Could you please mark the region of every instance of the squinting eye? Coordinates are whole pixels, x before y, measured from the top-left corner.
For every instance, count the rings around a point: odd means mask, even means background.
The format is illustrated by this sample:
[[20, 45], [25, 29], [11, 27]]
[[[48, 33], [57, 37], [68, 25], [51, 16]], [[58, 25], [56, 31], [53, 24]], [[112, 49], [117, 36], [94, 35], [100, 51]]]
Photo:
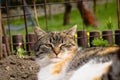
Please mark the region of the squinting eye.
[[73, 46], [70, 44], [65, 44], [61, 46], [62, 50], [64, 48], [71, 48]]
[[44, 44], [46, 45], [41, 45], [40, 49], [41, 48], [42, 49], [46, 49], [50, 47], [50, 45], [48, 45]]
[[51, 49], [50, 45], [45, 45], [47, 44], [43, 45], [40, 47], [43, 52], [47, 52], [51, 50]]
[[70, 44], [66, 44], [65, 47], [70, 48], [73, 46]]
[[47, 47], [51, 47], [51, 45], [49, 44], [44, 45]]
[[50, 47], [50, 45], [45, 45], [46, 47]]

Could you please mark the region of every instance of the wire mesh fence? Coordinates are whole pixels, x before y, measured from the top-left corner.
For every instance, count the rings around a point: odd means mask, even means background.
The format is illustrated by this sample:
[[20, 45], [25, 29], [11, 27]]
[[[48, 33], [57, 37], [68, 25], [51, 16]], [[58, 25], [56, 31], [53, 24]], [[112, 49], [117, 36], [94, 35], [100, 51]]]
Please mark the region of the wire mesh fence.
[[[37, 40], [34, 34], [35, 33], [29, 33], [28, 27], [29, 25], [33, 27], [32, 28], [35, 26], [39, 26], [38, 25], [32, 16], [33, 14], [30, 12], [29, 7], [32, 7], [43, 6], [44, 11], [45, 23], [46, 31], [50, 30], [49, 29], [48, 22], [48, 13], [47, 9], [48, 9], [47, 5], [60, 4], [73, 3], [77, 3], [78, 1], [82, 1], [86, 2], [88, 1], [92, 2], [92, 0], [84, 0], [68, 1], [58, 2], [50, 3], [49, 1], [49, 3], [45, 0], [43, 4], [32, 4], [28, 5], [25, 0], [20, 0], [20, 3], [18, 0], [19, 5], [12, 6], [8, 4], [10, 0], [4, 0], [6, 1], [4, 6], [1, 5], [0, 8], [0, 12], [1, 16], [0, 23], [3, 23], [0, 25], [2, 29], [2, 40], [3, 47], [2, 51], [6, 54], [2, 54], [0, 57], [5, 57], [9, 55], [15, 50], [17, 50], [17, 47], [20, 47], [24, 49], [29, 53], [33, 51], [33, 47], [36, 40]], [[89, 32], [89, 35], [87, 35], [87, 31], [86, 31], [84, 26], [83, 25], [83, 30], [79, 30], [77, 31], [77, 35], [76, 39], [77, 39], [78, 46], [85, 47], [90, 47], [95, 46], [91, 43], [94, 39], [95, 38], [102, 38], [106, 40], [107, 40], [110, 45], [110, 46], [119, 45], [120, 45], [120, 30], [115, 30], [114, 32], [111, 30], [106, 30], [101, 32], [97, 31], [93, 31]], [[18, 26], [13, 28], [12, 26], [11, 28], [11, 23], [12, 19], [17, 18], [21, 18], [21, 22], [23, 23], [22, 27], [19, 28]], [[18, 14], [20, 13], [16, 11], [15, 13], [17, 14], [13, 15], [10, 15], [10, 8], [17, 8], [15, 7], [20, 7], [21, 9], [21, 14]], [[18, 34], [12, 33], [12, 30], [18, 30], [20, 29], [24, 29], [25, 34]], [[6, 11], [6, 15], [4, 16], [1, 12], [2, 9], [5, 9]], [[93, 9], [95, 13], [96, 2], [93, 3]], [[118, 4], [118, 16], [119, 14], [119, 2], [117, 2]], [[36, 9], [34, 8], [33, 8], [34, 10]], [[119, 18], [118, 21], [119, 23]], [[84, 20], [83, 23], [84, 25]]]

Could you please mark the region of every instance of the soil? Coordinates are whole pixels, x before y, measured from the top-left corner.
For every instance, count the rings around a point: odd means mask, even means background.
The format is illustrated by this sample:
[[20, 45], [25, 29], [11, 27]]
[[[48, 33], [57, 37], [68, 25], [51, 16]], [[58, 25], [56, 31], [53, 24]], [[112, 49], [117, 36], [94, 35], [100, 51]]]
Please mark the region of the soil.
[[0, 80], [37, 80], [37, 73], [39, 70], [39, 65], [36, 63], [34, 58], [30, 56], [26, 56], [25, 58], [21, 58], [16, 55], [11, 55], [5, 58], [0, 60]]

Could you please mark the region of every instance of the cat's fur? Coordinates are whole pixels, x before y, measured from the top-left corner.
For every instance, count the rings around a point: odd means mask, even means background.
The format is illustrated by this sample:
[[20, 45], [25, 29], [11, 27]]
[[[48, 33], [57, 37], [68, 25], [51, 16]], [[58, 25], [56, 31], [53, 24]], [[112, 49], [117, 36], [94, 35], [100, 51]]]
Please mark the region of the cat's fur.
[[74, 38], [74, 35], [76, 31], [76, 24], [74, 27], [68, 30], [51, 32], [46, 32], [42, 30], [37, 27], [34, 29], [36, 34], [37, 34], [38, 38], [37, 42], [35, 44], [34, 49], [36, 53], [36, 60], [40, 66], [40, 70], [38, 73], [38, 80], [120, 80], [120, 58], [120, 51], [119, 47], [99, 47], [87, 48], [79, 50]]

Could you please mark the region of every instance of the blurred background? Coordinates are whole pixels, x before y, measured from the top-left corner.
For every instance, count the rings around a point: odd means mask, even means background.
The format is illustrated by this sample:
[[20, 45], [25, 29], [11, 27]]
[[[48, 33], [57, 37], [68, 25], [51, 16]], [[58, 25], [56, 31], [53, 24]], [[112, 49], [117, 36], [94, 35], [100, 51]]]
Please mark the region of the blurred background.
[[[75, 35], [76, 40], [79, 46], [89, 47], [92, 46], [108, 46], [108, 44], [110, 44], [109, 46], [114, 45], [120, 45], [120, 18], [119, 14], [120, 14], [119, 8], [120, 8], [119, 4], [120, 2], [119, 0], [0, 0], [0, 52], [2, 51], [2, 47], [3, 43], [5, 48], [3, 52], [6, 51], [6, 53], [10, 54], [10, 52], [14, 52], [18, 48], [16, 47], [20, 47], [24, 49], [29, 52], [33, 51], [33, 47], [36, 40], [34, 33], [34, 27], [37, 26], [46, 31], [58, 31], [68, 29], [75, 25], [77, 25], [77, 32]], [[98, 40], [100, 39], [93, 40], [97, 37], [102, 39]], [[94, 43], [92, 43], [93, 41], [94, 40]], [[108, 41], [103, 41], [106, 40]]]
[[[24, 3], [25, 8], [26, 20], [27, 26], [37, 26], [39, 25], [42, 29], [51, 31], [56, 30], [60, 30], [69, 28], [76, 24], [78, 25], [78, 30], [80, 30], [84, 29], [88, 31], [97, 30], [95, 29], [101, 30], [110, 29], [114, 30], [118, 28], [117, 9], [117, 0], [25, 0]], [[7, 27], [10, 26], [13, 31], [11, 31], [12, 35], [14, 33], [19, 33], [19, 31], [23, 33], [24, 33], [24, 28], [22, 28], [24, 25], [24, 16], [21, 15], [24, 15], [23, 4], [22, 0], [1, 0], [2, 10], [3, 25]], [[29, 32], [31, 32], [33, 31], [32, 27], [28, 27]], [[37, 16], [38, 20], [38, 22], [35, 18], [35, 16]], [[12, 27], [19, 27], [17, 28], [12, 29]], [[9, 17], [9, 20], [6, 18]], [[36, 13], [34, 12], [36, 11]], [[36, 15], [34, 14], [38, 14]]]

